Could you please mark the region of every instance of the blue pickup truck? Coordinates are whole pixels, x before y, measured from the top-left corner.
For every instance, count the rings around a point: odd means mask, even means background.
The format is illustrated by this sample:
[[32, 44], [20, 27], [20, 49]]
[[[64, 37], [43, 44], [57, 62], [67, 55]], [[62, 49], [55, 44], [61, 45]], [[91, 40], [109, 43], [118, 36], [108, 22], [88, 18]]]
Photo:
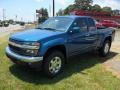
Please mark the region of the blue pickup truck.
[[97, 50], [99, 52], [100, 56], [104, 56], [104, 57], [108, 55], [110, 50], [111, 44], [114, 39], [115, 34], [115, 30], [111, 28], [97, 29], [95, 24], [94, 19], [88, 16], [60, 16], [56, 17], [50, 18], [47, 20], [42, 24], [36, 28], [31, 30], [27, 30], [22, 32], [19, 32], [10, 36], [9, 41], [8, 47], [6, 49], [6, 54], [10, 60], [19, 65], [27, 65], [36, 68], [41, 68], [47, 76], [53, 77], [55, 76], [63, 70], [65, 64], [69, 59], [70, 57], [76, 55], [88, 52], [93, 50]]

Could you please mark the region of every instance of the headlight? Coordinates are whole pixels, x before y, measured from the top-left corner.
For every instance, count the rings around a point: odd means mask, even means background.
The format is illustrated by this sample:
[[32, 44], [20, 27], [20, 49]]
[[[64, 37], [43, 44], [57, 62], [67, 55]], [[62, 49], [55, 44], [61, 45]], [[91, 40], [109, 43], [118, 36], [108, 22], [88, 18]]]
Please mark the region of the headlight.
[[26, 53], [30, 55], [34, 55], [32, 56], [37, 55], [38, 51], [39, 50], [26, 50]]
[[40, 46], [40, 43], [36, 42], [24, 42], [24, 45], [36, 46]]
[[40, 47], [40, 43], [36, 42], [24, 42], [23, 46], [27, 48], [25, 49], [39, 49]]

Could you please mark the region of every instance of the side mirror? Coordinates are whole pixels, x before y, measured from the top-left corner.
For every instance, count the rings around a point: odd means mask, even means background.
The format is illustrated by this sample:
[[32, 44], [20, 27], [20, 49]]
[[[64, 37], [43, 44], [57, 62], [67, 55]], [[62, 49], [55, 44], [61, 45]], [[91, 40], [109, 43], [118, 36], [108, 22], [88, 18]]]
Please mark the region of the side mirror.
[[80, 29], [80, 27], [73, 27], [70, 31], [71, 34], [78, 33], [79, 33]]

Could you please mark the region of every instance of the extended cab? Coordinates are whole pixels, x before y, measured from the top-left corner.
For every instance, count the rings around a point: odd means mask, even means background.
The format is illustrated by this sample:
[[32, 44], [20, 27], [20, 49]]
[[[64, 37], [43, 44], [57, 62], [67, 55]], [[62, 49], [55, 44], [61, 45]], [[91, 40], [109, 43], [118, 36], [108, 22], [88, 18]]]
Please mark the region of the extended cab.
[[58, 16], [60, 17], [56, 17], [50, 18], [47, 20], [42, 24], [35, 29], [29, 30], [28, 30], [14, 34], [9, 38], [9, 43], [7, 48], [6, 49], [6, 54], [10, 59], [12, 61], [17, 64], [21, 65], [25, 65], [37, 67], [41, 67], [45, 73], [47, 75], [51, 77], [52, 77], [60, 73], [63, 68], [65, 64], [65, 62], [67, 62], [69, 57], [80, 54], [88, 52], [94, 50], [98, 50], [100, 55], [103, 56], [109, 55], [108, 54], [110, 50], [111, 44], [114, 38], [115, 34], [115, 30], [114, 30], [111, 28], [101, 29], [97, 29], [94, 21], [91, 17], [85, 16]]

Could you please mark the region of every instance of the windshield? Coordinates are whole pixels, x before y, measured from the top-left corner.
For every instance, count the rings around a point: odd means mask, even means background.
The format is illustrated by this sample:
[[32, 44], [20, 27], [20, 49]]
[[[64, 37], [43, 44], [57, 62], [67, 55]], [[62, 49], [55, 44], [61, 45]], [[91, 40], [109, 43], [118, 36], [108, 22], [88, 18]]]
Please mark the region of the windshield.
[[38, 28], [43, 29], [53, 30], [66, 31], [69, 27], [73, 20], [73, 19], [65, 17], [57, 17], [53, 18], [50, 18], [44, 22], [44, 23], [39, 26], [38, 27]]

